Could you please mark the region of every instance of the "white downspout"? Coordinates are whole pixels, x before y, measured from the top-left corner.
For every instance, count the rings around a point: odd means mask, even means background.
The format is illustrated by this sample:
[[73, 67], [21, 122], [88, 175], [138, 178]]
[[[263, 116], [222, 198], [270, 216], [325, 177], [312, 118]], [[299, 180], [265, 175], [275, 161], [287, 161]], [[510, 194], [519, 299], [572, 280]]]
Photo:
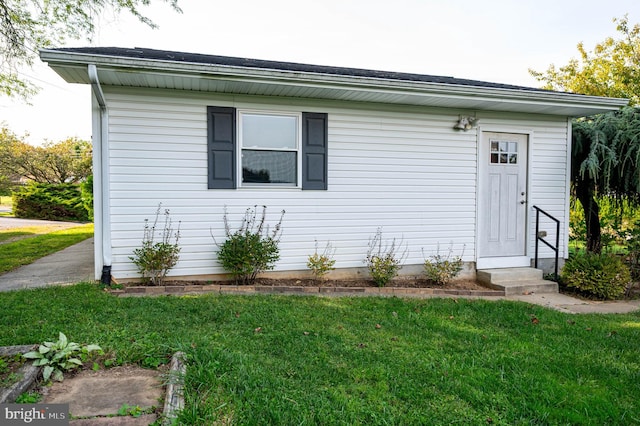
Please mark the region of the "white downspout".
[[94, 179], [94, 209], [95, 237], [95, 279], [101, 279], [103, 284], [110, 284], [112, 259], [110, 227], [109, 174], [108, 123], [108, 112], [105, 98], [99, 81], [97, 68], [95, 64], [88, 64], [88, 75], [95, 101], [99, 107], [99, 113], [93, 112], [93, 141], [94, 150], [93, 157]]

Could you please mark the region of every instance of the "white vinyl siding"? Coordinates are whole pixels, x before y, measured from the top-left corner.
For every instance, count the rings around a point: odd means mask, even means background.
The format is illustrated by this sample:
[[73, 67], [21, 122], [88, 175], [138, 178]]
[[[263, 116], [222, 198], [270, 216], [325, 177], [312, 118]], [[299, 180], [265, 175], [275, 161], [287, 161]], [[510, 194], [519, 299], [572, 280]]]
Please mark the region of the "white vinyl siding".
[[[369, 240], [381, 226], [384, 239], [401, 238], [409, 248], [406, 264], [422, 264], [424, 256], [434, 254], [437, 247], [444, 253], [452, 243], [455, 255], [464, 252], [464, 261], [476, 261], [477, 131], [461, 132], [452, 130], [461, 111], [412, 107], [220, 95], [164, 90], [150, 90], [105, 87], [109, 116], [110, 197], [114, 277], [124, 279], [139, 276], [129, 257], [141, 243], [144, 219], [153, 219], [158, 203], [169, 209], [175, 224], [181, 222], [180, 262], [169, 274], [173, 276], [193, 276], [225, 273], [216, 262], [217, 248], [211, 235], [219, 242], [224, 241], [223, 210], [227, 206], [231, 227], [237, 227], [246, 208], [266, 205], [270, 224], [275, 224], [282, 210], [286, 210], [280, 247], [281, 257], [275, 270], [305, 270], [308, 255], [313, 253], [316, 239], [321, 248], [329, 240], [335, 249], [336, 268], [362, 267]], [[328, 113], [328, 191], [303, 191], [297, 188], [271, 188], [207, 189], [207, 106], [227, 106], [255, 111], [312, 112]], [[530, 164], [530, 201], [563, 220], [566, 201], [566, 119], [477, 112], [481, 125], [533, 130]]]

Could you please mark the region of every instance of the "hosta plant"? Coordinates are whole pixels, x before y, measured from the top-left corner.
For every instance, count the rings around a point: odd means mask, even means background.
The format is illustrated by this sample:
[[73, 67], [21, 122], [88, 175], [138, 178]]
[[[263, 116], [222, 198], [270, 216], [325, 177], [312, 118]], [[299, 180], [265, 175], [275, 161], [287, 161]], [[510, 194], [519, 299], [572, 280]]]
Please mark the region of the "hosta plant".
[[56, 381], [62, 381], [64, 378], [63, 373], [77, 368], [83, 365], [82, 360], [87, 358], [90, 353], [95, 352], [102, 353], [102, 349], [97, 345], [87, 345], [83, 346], [74, 342], [70, 342], [64, 334], [60, 331], [58, 341], [54, 342], [45, 342], [39, 346], [37, 350], [29, 352], [23, 355], [24, 359], [34, 359], [33, 366], [43, 366], [43, 377], [46, 382], [52, 379]]

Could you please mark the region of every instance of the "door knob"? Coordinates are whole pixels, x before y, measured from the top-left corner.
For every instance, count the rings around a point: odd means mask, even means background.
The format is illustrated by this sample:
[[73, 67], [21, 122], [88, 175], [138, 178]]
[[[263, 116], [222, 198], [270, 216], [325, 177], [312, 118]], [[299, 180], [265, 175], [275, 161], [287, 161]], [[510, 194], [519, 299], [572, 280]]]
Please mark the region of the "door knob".
[[526, 200], [522, 200], [521, 199], [520, 204], [525, 204], [526, 202]]

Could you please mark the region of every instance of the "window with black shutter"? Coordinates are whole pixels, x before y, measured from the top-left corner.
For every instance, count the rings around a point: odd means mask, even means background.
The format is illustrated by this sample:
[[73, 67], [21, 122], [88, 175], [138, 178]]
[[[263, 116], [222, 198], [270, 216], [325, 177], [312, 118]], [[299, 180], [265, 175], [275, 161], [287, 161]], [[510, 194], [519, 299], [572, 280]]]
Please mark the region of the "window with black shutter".
[[233, 189], [239, 187], [291, 187], [306, 190], [326, 190], [328, 186], [327, 172], [328, 158], [328, 116], [324, 113], [283, 113], [242, 110], [238, 111], [233, 107], [207, 107], [208, 133], [208, 188], [213, 189]]

